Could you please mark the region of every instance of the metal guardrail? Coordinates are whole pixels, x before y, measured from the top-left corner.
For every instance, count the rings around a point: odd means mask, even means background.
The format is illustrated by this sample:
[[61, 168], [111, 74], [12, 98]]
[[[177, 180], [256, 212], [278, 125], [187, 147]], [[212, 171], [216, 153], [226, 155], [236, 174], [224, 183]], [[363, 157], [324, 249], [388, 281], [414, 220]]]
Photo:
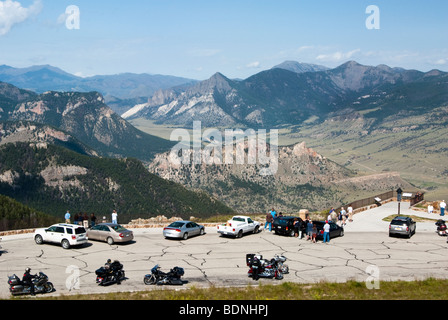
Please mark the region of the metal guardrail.
[[[385, 201], [393, 199], [397, 197], [397, 191], [390, 191], [385, 193], [367, 198], [350, 202], [350, 204], [354, 210], [376, 204], [378, 197], [381, 201]], [[403, 194], [412, 194], [412, 197], [407, 198], [410, 202], [410, 206], [413, 206], [418, 203], [424, 200], [424, 193], [422, 192], [408, 191], [404, 191]], [[335, 210], [340, 211], [342, 207], [340, 207]]]

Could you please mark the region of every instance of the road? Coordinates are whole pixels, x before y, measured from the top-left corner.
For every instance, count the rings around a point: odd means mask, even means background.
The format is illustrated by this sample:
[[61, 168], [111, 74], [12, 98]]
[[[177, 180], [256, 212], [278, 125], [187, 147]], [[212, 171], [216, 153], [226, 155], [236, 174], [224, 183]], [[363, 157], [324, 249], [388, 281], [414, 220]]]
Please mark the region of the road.
[[[439, 237], [435, 232], [434, 223], [418, 223], [416, 235], [409, 239], [388, 237], [388, 223], [380, 220], [385, 216], [395, 213], [396, 203], [391, 203], [381, 207], [355, 215], [355, 221], [347, 226], [344, 237], [333, 239], [330, 244], [316, 243], [277, 235], [263, 231], [258, 234], [245, 236], [241, 239], [226, 238], [218, 235], [215, 228], [207, 228], [204, 236], [191, 238], [186, 241], [168, 240], [163, 238], [161, 229], [135, 229], [135, 242], [124, 245], [111, 245], [93, 241], [84, 247], [65, 250], [59, 246], [50, 244], [36, 245], [31, 234], [5, 237], [1, 243], [4, 252], [0, 259], [0, 298], [9, 298], [7, 276], [15, 273], [21, 277], [26, 267], [31, 267], [33, 272], [44, 271], [55, 285], [56, 290], [53, 295], [104, 293], [119, 291], [133, 291], [149, 290], [153, 288], [144, 285], [143, 278], [155, 264], [161, 264], [162, 270], [167, 271], [176, 265], [185, 268], [184, 280], [189, 281], [183, 288], [215, 286], [245, 286], [257, 283], [247, 277], [245, 259], [246, 253], [258, 253], [270, 258], [277, 254], [286, 255], [291, 272], [283, 280], [297, 283], [342, 282], [349, 280], [366, 281], [372, 277], [371, 266], [376, 270], [375, 276], [381, 281], [422, 279], [432, 277], [448, 279], [448, 259], [446, 238]], [[98, 287], [95, 282], [95, 271], [105, 263], [107, 259], [118, 260], [123, 264], [128, 279], [119, 286]], [[280, 283], [275, 280], [263, 279], [262, 283]], [[401, 213], [406, 214], [408, 209], [403, 208]]]

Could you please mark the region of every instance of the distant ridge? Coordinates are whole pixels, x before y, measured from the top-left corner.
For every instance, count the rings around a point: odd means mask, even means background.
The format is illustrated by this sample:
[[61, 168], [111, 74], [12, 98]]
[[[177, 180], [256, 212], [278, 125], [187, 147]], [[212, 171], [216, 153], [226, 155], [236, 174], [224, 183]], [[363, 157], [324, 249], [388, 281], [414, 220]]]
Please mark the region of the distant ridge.
[[288, 70], [297, 73], [314, 72], [325, 71], [330, 70], [330, 68], [320, 65], [306, 63], [302, 63], [295, 61], [286, 61], [282, 63], [273, 67], [273, 69], [278, 68]]

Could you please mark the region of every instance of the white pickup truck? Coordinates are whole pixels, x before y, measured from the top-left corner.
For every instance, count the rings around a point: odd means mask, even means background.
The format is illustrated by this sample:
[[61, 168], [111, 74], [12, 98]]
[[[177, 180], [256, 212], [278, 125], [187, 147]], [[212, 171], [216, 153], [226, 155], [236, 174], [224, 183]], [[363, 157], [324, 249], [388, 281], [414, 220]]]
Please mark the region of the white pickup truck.
[[260, 227], [260, 223], [252, 220], [250, 217], [244, 216], [235, 216], [225, 224], [217, 226], [217, 232], [222, 235], [233, 236], [237, 238], [241, 238], [245, 233], [258, 233]]

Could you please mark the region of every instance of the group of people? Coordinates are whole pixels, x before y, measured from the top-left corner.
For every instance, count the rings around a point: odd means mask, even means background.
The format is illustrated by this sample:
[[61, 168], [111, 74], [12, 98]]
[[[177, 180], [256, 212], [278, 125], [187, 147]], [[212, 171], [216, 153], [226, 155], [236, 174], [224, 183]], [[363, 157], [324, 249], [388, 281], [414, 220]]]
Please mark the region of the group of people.
[[[445, 200], [442, 200], [439, 204], [440, 212], [440, 216], [445, 216], [446, 204]], [[429, 203], [427, 207], [427, 210], [429, 214], [435, 213], [434, 212], [434, 205], [430, 203]]]
[[339, 213], [337, 213], [335, 209], [332, 207], [327, 218], [327, 221], [336, 223], [337, 224], [342, 227], [346, 225], [347, 221], [352, 222], [353, 222], [353, 207], [349, 206], [346, 211], [344, 207], [341, 208]]
[[[83, 226], [86, 228], [91, 228], [95, 226], [96, 224], [97, 218], [94, 213], [91, 213], [90, 218], [87, 213], [78, 213], [74, 215], [73, 219], [73, 223], [76, 224]], [[118, 222], [118, 215], [116, 210], [113, 210], [111, 217], [112, 219], [112, 223], [117, 224]], [[72, 223], [70, 211], [67, 211], [65, 215], [65, 222], [68, 224]], [[105, 217], [102, 219], [105, 220]]]

